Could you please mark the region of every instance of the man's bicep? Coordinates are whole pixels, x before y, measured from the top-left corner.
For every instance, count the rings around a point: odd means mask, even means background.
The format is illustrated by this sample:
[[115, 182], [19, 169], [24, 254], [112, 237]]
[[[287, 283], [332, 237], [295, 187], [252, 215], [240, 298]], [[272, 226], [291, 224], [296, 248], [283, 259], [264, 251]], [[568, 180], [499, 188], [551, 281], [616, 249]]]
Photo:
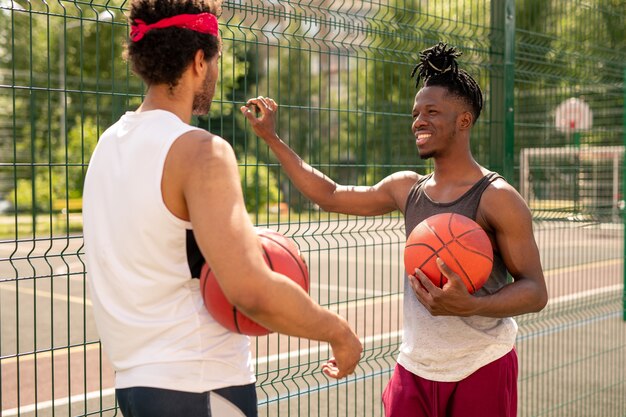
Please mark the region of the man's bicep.
[[508, 270], [514, 278], [519, 279], [528, 277], [539, 279], [543, 277], [539, 253], [533, 230], [531, 213], [522, 198], [515, 193], [510, 193], [501, 199], [498, 209], [494, 211], [493, 216], [496, 229], [496, 239], [500, 251]]
[[219, 278], [242, 276], [253, 273], [251, 266], [258, 262], [263, 263], [257, 239], [246, 211], [240, 184], [236, 161], [230, 149], [224, 149], [225, 144], [209, 147], [207, 155], [198, 155], [191, 164], [189, 177], [185, 184], [184, 192], [195, 237], [202, 253]]
[[403, 210], [408, 191], [418, 178], [417, 174], [410, 172], [397, 172], [385, 178], [373, 186], [338, 186], [335, 194], [342, 207], [346, 207], [350, 211], [346, 214], [365, 215], [378, 215], [385, 214], [398, 209]]

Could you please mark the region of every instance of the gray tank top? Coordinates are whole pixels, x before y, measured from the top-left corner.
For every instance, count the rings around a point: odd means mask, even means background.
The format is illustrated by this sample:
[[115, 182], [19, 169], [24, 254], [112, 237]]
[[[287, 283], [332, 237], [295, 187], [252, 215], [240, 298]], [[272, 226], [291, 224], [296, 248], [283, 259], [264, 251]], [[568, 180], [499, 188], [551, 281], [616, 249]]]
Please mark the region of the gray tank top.
[[[423, 220], [433, 215], [443, 213], [455, 213], [463, 215], [475, 221], [482, 194], [491, 183], [502, 177], [494, 172], [490, 172], [473, 185], [468, 191], [455, 201], [447, 203], [439, 203], [430, 199], [423, 189], [424, 184], [433, 176], [430, 174], [420, 179], [410, 190], [405, 207], [405, 231], [407, 239], [413, 229]], [[497, 248], [494, 248], [493, 268], [489, 278], [482, 288], [474, 294], [480, 296], [493, 293], [499, 289], [507, 283], [507, 273], [506, 268]]]
[[[398, 363], [412, 373], [433, 381], [454, 382], [465, 378], [480, 368], [510, 352], [514, 344], [517, 333], [517, 323], [511, 318], [494, 318], [478, 316], [463, 317], [449, 316], [433, 316], [419, 302], [405, 275], [403, 318], [403, 339], [398, 359]], [[450, 212], [458, 213], [475, 220], [482, 193], [492, 182], [501, 177], [497, 173], [491, 172], [478, 181], [461, 197], [451, 203], [438, 203], [430, 199], [424, 191], [423, 186], [433, 174], [421, 178], [410, 190], [405, 207], [405, 215], [406, 237], [423, 220], [435, 214]], [[482, 296], [490, 294], [507, 284], [507, 271], [499, 252], [494, 247], [494, 265], [488, 281], [474, 296]]]

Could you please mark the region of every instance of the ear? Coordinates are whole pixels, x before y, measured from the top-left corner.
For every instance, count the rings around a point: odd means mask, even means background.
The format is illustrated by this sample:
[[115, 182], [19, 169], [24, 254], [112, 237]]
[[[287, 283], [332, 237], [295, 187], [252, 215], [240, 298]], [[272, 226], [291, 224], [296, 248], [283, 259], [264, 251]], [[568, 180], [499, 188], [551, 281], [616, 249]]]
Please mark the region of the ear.
[[459, 115], [458, 124], [459, 122], [459, 128], [463, 130], [471, 128], [473, 124], [473, 116], [471, 112], [467, 111], [463, 112]]
[[202, 49], [198, 49], [195, 54], [194, 57], [193, 65], [194, 71], [195, 72], [199, 74], [203, 74], [206, 69], [207, 64], [206, 64], [204, 52]]

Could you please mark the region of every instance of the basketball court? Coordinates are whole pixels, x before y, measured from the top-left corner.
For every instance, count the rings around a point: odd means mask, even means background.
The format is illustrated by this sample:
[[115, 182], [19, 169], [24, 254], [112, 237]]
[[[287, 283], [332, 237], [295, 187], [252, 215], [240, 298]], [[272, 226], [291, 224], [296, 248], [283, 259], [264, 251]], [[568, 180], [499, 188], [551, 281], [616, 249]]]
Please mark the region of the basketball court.
[[[278, 231], [295, 239], [307, 260], [311, 277], [311, 297], [347, 318], [362, 339], [364, 347], [363, 358], [354, 376], [342, 381], [329, 380], [320, 372], [320, 366], [331, 355], [326, 344], [275, 335], [252, 339], [258, 378], [258, 391], [261, 415], [318, 413], [331, 415], [347, 409], [348, 415], [381, 415], [380, 395], [393, 367], [401, 338], [403, 221], [396, 218], [331, 220], [312, 230], [298, 230], [294, 224], [283, 225]], [[0, 256], [13, 262], [1, 262], [1, 276], [24, 277], [40, 274], [35, 278], [0, 283], [0, 307], [2, 311], [2, 392], [3, 416], [83, 415], [105, 408], [103, 415], [114, 415], [113, 372], [99, 346], [88, 294], [83, 279], [84, 265], [80, 238], [0, 244]], [[595, 349], [619, 349], [620, 341], [610, 338], [613, 327], [621, 324], [619, 302], [623, 287], [621, 277], [623, 245], [621, 225], [604, 225], [569, 222], [537, 222], [535, 227], [551, 298], [549, 305], [541, 314], [519, 317], [520, 393], [521, 415], [525, 415], [524, 403], [540, 408], [559, 394], [536, 391], [537, 383], [525, 384], [552, 367], [558, 369], [545, 375], [577, 399], [576, 392], [567, 382], [573, 376], [559, 375], [558, 365], [527, 357], [525, 353], [561, 348], [563, 365], [578, 357], [583, 343], [596, 343]], [[598, 375], [593, 382], [601, 391], [609, 377], [580, 370], [585, 375]], [[609, 407], [621, 398], [604, 395], [600, 407]], [[616, 351], [614, 366], [625, 366]], [[607, 361], [606, 355], [598, 355], [597, 361]], [[353, 398], [366, 398], [365, 402], [354, 402]]]

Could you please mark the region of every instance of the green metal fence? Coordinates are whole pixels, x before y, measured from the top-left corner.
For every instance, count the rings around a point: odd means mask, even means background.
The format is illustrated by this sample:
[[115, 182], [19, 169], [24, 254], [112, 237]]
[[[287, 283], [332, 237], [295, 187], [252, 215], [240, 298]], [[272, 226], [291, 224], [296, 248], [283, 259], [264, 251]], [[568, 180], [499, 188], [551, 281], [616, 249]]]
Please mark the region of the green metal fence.
[[[248, 209], [256, 225], [273, 228], [295, 239], [307, 259], [312, 275], [311, 298], [346, 317], [364, 341], [364, 354], [356, 374], [343, 381], [328, 380], [318, 369], [329, 354], [327, 345], [276, 335], [254, 340], [260, 415], [381, 416], [380, 396], [394, 365], [401, 337], [403, 221], [399, 213], [367, 219], [323, 213], [300, 196], [236, 110], [249, 96], [270, 95], [280, 103], [279, 123], [280, 135], [312, 164], [342, 183], [370, 184], [397, 170], [429, 171], [432, 167], [418, 159], [410, 131], [414, 84], [409, 75], [420, 50], [443, 39], [463, 50], [462, 62], [482, 85], [487, 104], [472, 134], [472, 149], [479, 163], [500, 172], [521, 191], [531, 208], [551, 298], [545, 311], [519, 317], [519, 416], [626, 416], [626, 324], [624, 320], [624, 158], [626, 97], [626, 8], [622, 0], [336, 1], [233, 0], [224, 3], [221, 27], [224, 49], [218, 90], [211, 113], [194, 122], [229, 140], [237, 152]], [[112, 371], [99, 344], [86, 288], [81, 219], [81, 183], [97, 137], [112, 121], [141, 102], [143, 87], [120, 56], [128, 30], [124, 17], [128, 2], [0, 0], [0, 193], [0, 408], [3, 416], [116, 415]]]

